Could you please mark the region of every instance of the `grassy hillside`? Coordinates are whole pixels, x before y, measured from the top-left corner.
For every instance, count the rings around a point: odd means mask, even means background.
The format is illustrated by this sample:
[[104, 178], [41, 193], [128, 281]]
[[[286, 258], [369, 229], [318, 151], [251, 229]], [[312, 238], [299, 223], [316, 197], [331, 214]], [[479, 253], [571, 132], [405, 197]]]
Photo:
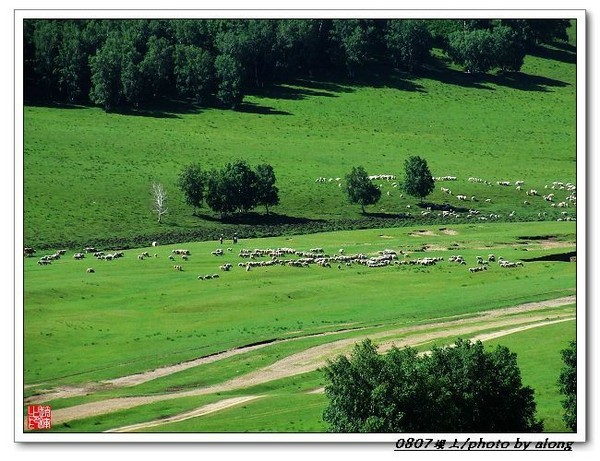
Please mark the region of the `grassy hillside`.
[[[24, 107], [24, 237], [26, 245], [41, 247], [63, 246], [78, 247], [85, 243], [103, 242], [118, 246], [140, 246], [158, 236], [171, 241], [206, 239], [233, 228], [215, 221], [213, 213], [206, 209], [202, 218], [194, 217], [174, 183], [183, 166], [196, 161], [206, 169], [242, 158], [253, 164], [266, 161], [274, 166], [282, 203], [272, 210], [277, 214], [262, 227], [236, 226], [248, 235], [266, 235], [340, 228], [405, 224], [406, 219], [395, 219], [403, 211], [419, 217], [415, 199], [404, 197], [389, 183], [382, 183], [382, 199], [367, 218], [360, 216], [359, 207], [348, 204], [337, 182], [315, 184], [316, 177], [341, 178], [354, 166], [363, 165], [370, 174], [386, 173], [402, 176], [404, 159], [415, 154], [425, 157], [434, 176], [455, 175], [459, 180], [446, 184], [455, 194], [474, 195], [479, 201], [465, 205], [437, 189], [427, 201], [499, 214], [503, 220], [514, 210], [513, 220], [538, 219], [538, 213], [546, 211], [550, 220], [560, 215], [538, 196], [528, 201], [524, 191], [494, 185], [498, 180], [525, 181], [525, 187], [541, 190], [554, 181], [575, 182], [575, 76], [574, 53], [549, 47], [539, 56], [528, 56], [520, 74], [499, 76], [471, 76], [440, 63], [417, 76], [371, 74], [360, 82], [297, 81], [294, 85], [280, 85], [248, 98], [241, 111], [235, 112], [178, 105], [136, 115], [107, 113], [95, 108], [77, 107], [64, 108]], [[151, 182], [157, 180], [167, 188], [169, 213], [161, 226], [151, 211]], [[493, 182], [493, 187], [467, 181], [472, 176]]]

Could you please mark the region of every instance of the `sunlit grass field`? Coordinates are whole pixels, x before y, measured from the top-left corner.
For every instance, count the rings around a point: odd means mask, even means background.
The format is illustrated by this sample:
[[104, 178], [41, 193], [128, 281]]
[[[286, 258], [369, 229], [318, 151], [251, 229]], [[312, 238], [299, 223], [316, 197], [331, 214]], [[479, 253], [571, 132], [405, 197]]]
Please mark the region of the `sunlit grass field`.
[[[114, 397], [156, 396], [217, 385], [271, 365], [288, 356], [332, 341], [370, 336], [402, 339], [398, 329], [475, 316], [481, 312], [576, 294], [576, 264], [553, 259], [551, 255], [576, 255], [576, 233], [576, 207], [556, 208], [540, 196], [553, 191], [562, 202], [571, 192], [551, 187], [553, 182], [576, 183], [575, 53], [548, 45], [536, 56], [528, 56], [519, 74], [472, 76], [451, 67], [429, 67], [416, 76], [370, 74], [362, 80], [297, 80], [247, 96], [240, 112], [178, 104], [138, 113], [105, 113], [96, 107], [24, 107], [24, 244], [37, 248], [37, 258], [24, 258], [23, 329], [25, 397], [35, 396], [45, 389], [94, 383], [266, 342], [268, 346], [129, 387], [102, 389], [89, 394], [49, 401], [54, 410]], [[94, 432], [168, 417], [231, 397], [254, 395], [254, 400], [200, 417], [147, 429], [174, 432], [325, 432], [322, 414], [327, 402], [323, 392], [312, 392], [324, 385], [323, 373], [317, 370], [233, 390], [166, 400], [57, 425], [55, 431]], [[239, 159], [274, 165], [281, 201], [268, 219], [256, 214], [238, 223], [223, 223], [206, 207], [195, 217], [175, 184], [182, 167], [195, 162], [208, 170]], [[524, 383], [533, 387], [546, 432], [565, 432], [556, 383], [561, 366], [559, 353], [575, 335], [575, 322], [571, 321], [514, 333], [485, 343], [505, 345], [517, 353]], [[461, 218], [422, 217], [418, 199], [405, 196], [391, 182], [379, 181], [383, 199], [363, 216], [358, 205], [350, 205], [343, 193], [344, 177], [354, 166], [363, 165], [370, 174], [395, 174], [401, 181], [404, 161], [410, 154], [425, 157], [434, 176], [456, 175], [457, 181], [438, 182], [425, 206], [453, 206], [461, 212]], [[436, 255], [445, 259], [434, 266], [392, 265], [378, 269], [355, 265], [298, 268], [285, 266], [256, 267], [249, 272], [238, 266], [240, 248], [287, 248], [305, 251], [320, 246], [327, 254], [375, 254], [389, 248], [410, 259]], [[152, 211], [151, 183], [158, 180], [167, 188], [169, 212], [159, 225]], [[98, 262], [90, 253], [81, 261], [71, 257], [86, 245], [124, 249], [124, 258]], [[486, 272], [469, 273], [478, 256], [492, 254], [524, 265], [509, 270], [492, 263]], [[37, 265], [38, 257], [62, 248], [68, 253], [48, 266]], [[177, 247], [191, 250], [189, 260], [168, 258]], [[549, 317], [575, 311], [573, 305], [545, 311]], [[461, 254], [469, 265], [450, 264], [448, 256]], [[451, 344], [455, 338], [440, 333], [436, 344]], [[219, 278], [198, 281], [198, 276], [218, 274]], [[239, 232], [240, 243], [231, 243], [232, 232]], [[456, 200], [457, 193], [470, 197], [466, 203]], [[224, 263], [233, 264], [229, 272], [219, 270]], [[515, 189], [514, 181], [525, 181], [522, 190]], [[221, 246], [216, 238], [223, 232], [227, 238]], [[511, 187], [499, 186], [496, 181], [511, 181]], [[453, 195], [442, 193], [441, 186], [451, 188]], [[483, 319], [478, 331], [489, 332]], [[222, 247], [224, 256], [210, 254]], [[476, 177], [491, 184], [469, 181]], [[150, 257], [137, 259], [146, 250]], [[532, 188], [540, 194], [525, 195]]]
[[[206, 237], [232, 228], [219, 223], [215, 214], [205, 207], [196, 218], [175, 183], [183, 166], [198, 162], [205, 170], [222, 165], [242, 158], [252, 165], [268, 161], [274, 167], [282, 203], [271, 210], [278, 216], [267, 222], [319, 228], [324, 220], [335, 231], [335, 222], [362, 219], [359, 206], [349, 204], [336, 178], [343, 179], [353, 166], [363, 165], [370, 174], [393, 174], [402, 180], [404, 160], [411, 154], [425, 157], [434, 176], [455, 175], [458, 181], [438, 184], [428, 202], [478, 209], [484, 214], [500, 214], [505, 221], [509, 212], [516, 211], [511, 220], [538, 219], [538, 213], [547, 212], [547, 220], [561, 215], [540, 197], [527, 198], [525, 190], [542, 190], [554, 181], [575, 183], [575, 55], [549, 47], [545, 56], [528, 56], [520, 74], [500, 76], [470, 76], [450, 67], [426, 69], [419, 77], [395, 74], [385, 77], [376, 74], [359, 83], [301, 80], [248, 96], [243, 111], [233, 111], [182, 106], [140, 115], [105, 113], [100, 109], [84, 107], [62, 108], [24, 107], [24, 239], [27, 246], [67, 245], [74, 248], [101, 239], [141, 247], [146, 240], [168, 235], [171, 241], [184, 241], [194, 231]], [[404, 196], [388, 182], [380, 181], [383, 193], [380, 203], [366, 209], [375, 217], [411, 213], [418, 217], [417, 200]], [[162, 182], [167, 190], [169, 212], [159, 226], [152, 211], [151, 182]], [[502, 181], [525, 181], [523, 191], [495, 185]], [[478, 202], [465, 204], [456, 200], [455, 195], [475, 196]], [[492, 186], [467, 181], [470, 176], [492, 182]], [[450, 187], [453, 197], [440, 192], [440, 185]], [[315, 183], [317, 177], [333, 178], [333, 182]], [[281, 234], [290, 230], [282, 226], [272, 231]], [[242, 226], [238, 230], [256, 233], [256, 229]]]

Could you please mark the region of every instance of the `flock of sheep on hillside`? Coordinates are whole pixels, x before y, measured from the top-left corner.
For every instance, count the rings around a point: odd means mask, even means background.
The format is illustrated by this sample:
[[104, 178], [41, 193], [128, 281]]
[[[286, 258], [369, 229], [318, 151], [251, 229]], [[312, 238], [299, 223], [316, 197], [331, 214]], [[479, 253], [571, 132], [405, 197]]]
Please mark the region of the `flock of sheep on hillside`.
[[[524, 191], [527, 197], [540, 197], [551, 203], [551, 207], [565, 209], [576, 206], [576, 186], [570, 182], [565, 183], [555, 180], [551, 185], [546, 184], [543, 188], [559, 191], [565, 191], [569, 194], [561, 201], [556, 201], [556, 193], [551, 193], [544, 195], [539, 194], [536, 189], [528, 189]], [[480, 200], [474, 195], [454, 194], [449, 187], [440, 186], [441, 192], [453, 196], [460, 202], [477, 202]], [[493, 213], [484, 216], [477, 210], [471, 208], [465, 216], [469, 218], [476, 218], [482, 221], [501, 219], [501, 215]], [[497, 186], [511, 187], [514, 185], [516, 191], [522, 192], [525, 181], [521, 180], [513, 181], [501, 180], [495, 182]], [[338, 177], [334, 178], [318, 177], [314, 182], [321, 183], [336, 183], [342, 188], [342, 178]], [[370, 180], [396, 181], [396, 176], [391, 174], [369, 175]], [[493, 182], [475, 177], [468, 177], [468, 182], [491, 186], [495, 186]], [[455, 211], [444, 210], [437, 213], [438, 217], [448, 218], [452, 216], [456, 218], [462, 216]], [[457, 181], [459, 177], [452, 175], [433, 177], [434, 182]], [[576, 221], [576, 216], [569, 216], [567, 211], [563, 211], [556, 221]], [[430, 207], [420, 213], [423, 218], [434, 214]], [[539, 212], [537, 217], [542, 218], [546, 216], [547, 212]], [[531, 205], [530, 199], [524, 199], [523, 205]], [[394, 182], [390, 185], [394, 188], [399, 188], [399, 183]], [[517, 212], [511, 211], [508, 216], [513, 218]], [[484, 198], [485, 203], [491, 203], [491, 198]], [[381, 183], [377, 185], [381, 190], [385, 185]], [[411, 209], [411, 204], [406, 206]], [[391, 195], [388, 190], [387, 195]]]
[[[332, 255], [327, 254], [323, 248], [318, 247], [304, 251], [291, 248], [241, 249], [238, 256], [245, 261], [238, 262], [237, 266], [247, 271], [257, 268], [261, 268], [273, 266], [306, 267], [313, 265], [325, 268], [331, 268], [336, 266], [339, 270], [356, 265], [372, 268], [391, 266], [433, 266], [440, 262], [444, 261], [444, 257], [439, 256], [415, 258], [410, 258], [409, 253], [402, 250], [384, 249], [372, 254], [357, 253], [349, 254], [342, 248]], [[76, 252], [73, 257], [77, 260], [84, 259], [90, 252], [97, 260], [111, 260], [122, 257], [126, 254], [122, 251], [106, 254], [91, 247], [87, 247], [83, 252]], [[497, 260], [492, 253], [485, 258], [481, 256], [476, 257], [476, 266], [468, 268], [469, 272], [473, 273], [487, 270], [488, 264]], [[186, 249], [173, 249], [167, 258], [174, 262], [177, 255], [184, 261], [188, 261], [192, 253]], [[67, 250], [61, 250], [53, 254], [42, 256], [37, 264], [46, 265], [65, 254]], [[499, 267], [506, 268], [514, 268], [524, 265], [520, 262], [511, 262], [499, 257], [498, 262]], [[227, 248], [226, 253], [221, 247], [211, 252], [214, 257], [223, 258], [233, 254], [233, 248]], [[450, 255], [448, 262], [466, 266], [466, 259], [460, 255]], [[196, 276], [198, 280], [210, 280], [219, 278], [219, 273]], [[228, 272], [232, 270], [234, 265], [230, 263], [225, 263], [218, 266], [221, 271]], [[33, 248], [24, 248], [24, 256], [34, 256], [36, 252]], [[147, 251], [137, 255], [137, 260], [143, 260], [151, 256]], [[183, 271], [183, 264], [174, 264], [172, 268], [176, 271]], [[86, 273], [95, 273], [94, 267], [87, 267]], [[159, 256], [155, 252], [154, 259]], [[155, 241], [152, 246], [158, 246]]]
[[[375, 255], [357, 254], [347, 255], [342, 248], [337, 254], [330, 256], [321, 248], [313, 248], [308, 251], [300, 251], [290, 248], [279, 248], [275, 249], [242, 249], [238, 256], [249, 261], [237, 263], [239, 267], [249, 271], [253, 268], [277, 265], [296, 267], [308, 267], [312, 265], [329, 268], [333, 265], [340, 269], [356, 264], [372, 268], [393, 265], [416, 265], [431, 266], [445, 259], [441, 257], [430, 257], [410, 259], [408, 254], [389, 249], [382, 250]], [[576, 188], [574, 184], [555, 181], [543, 187], [555, 191], [544, 195], [531, 188], [525, 188], [525, 194], [528, 199], [523, 203], [527, 206], [534, 197], [539, 197], [555, 208], [567, 208], [576, 206]], [[91, 254], [98, 260], [111, 261], [125, 256], [124, 251], [102, 252], [93, 247], [85, 247], [82, 252], [76, 252], [72, 257], [78, 261]], [[39, 265], [46, 266], [66, 255], [66, 250], [59, 250], [55, 253], [42, 256], [38, 261]], [[477, 256], [477, 266], [468, 268], [471, 273], [487, 270], [487, 263], [495, 261], [494, 255], [488, 255], [487, 259]], [[509, 187], [514, 186], [516, 191], [523, 191], [525, 182], [521, 180], [514, 182], [503, 180], [495, 182], [496, 186]], [[475, 196], [468, 197], [464, 194], [454, 195], [450, 189], [442, 186], [439, 190], [461, 201], [478, 202]], [[500, 218], [501, 216], [493, 213], [488, 216], [479, 216], [480, 212], [474, 209], [469, 209], [465, 217], [483, 220]], [[183, 261], [187, 261], [191, 254], [187, 249], [174, 249], [169, 256], [170, 261], [175, 261], [176, 256], [180, 257]], [[522, 266], [522, 262], [511, 262], [498, 257], [498, 266], [504, 268], [511, 268]], [[369, 180], [396, 181], [396, 176], [391, 174], [370, 175]], [[227, 248], [225, 252], [221, 247], [211, 252], [215, 257], [222, 257], [233, 252], [233, 248]], [[432, 178], [437, 182], [457, 181], [457, 176], [447, 175]], [[461, 216], [455, 211], [442, 210], [437, 215], [444, 218]], [[492, 182], [480, 178], [468, 177], [469, 182], [493, 186]], [[447, 261], [466, 265], [465, 259], [459, 255], [452, 255]], [[331, 178], [319, 177], [315, 182], [337, 182], [341, 187], [341, 178]], [[575, 221], [575, 217], [568, 216], [567, 211], [562, 211], [558, 221]], [[198, 280], [207, 280], [219, 278], [218, 274], [198, 275]], [[34, 256], [36, 252], [33, 248], [24, 247], [24, 256], [29, 257]], [[218, 266], [221, 271], [229, 271], [234, 267], [230, 262]], [[136, 256], [140, 261], [150, 257], [147, 251]], [[433, 213], [430, 207], [420, 213], [423, 217]], [[183, 271], [182, 264], [174, 264], [173, 269], [177, 271]], [[562, 201], [558, 201], [557, 194], [562, 195], [569, 193]], [[87, 273], [95, 273], [94, 268], [88, 266]], [[399, 187], [398, 182], [392, 182], [391, 187]], [[153, 241], [151, 247], [157, 247], [159, 242]], [[295, 256], [295, 259], [284, 259], [288, 256]], [[539, 212], [540, 218], [547, 213]], [[237, 234], [233, 242], [237, 244]], [[158, 253], [154, 253], [154, 258], [158, 257]], [[514, 211], [508, 215], [514, 216]]]

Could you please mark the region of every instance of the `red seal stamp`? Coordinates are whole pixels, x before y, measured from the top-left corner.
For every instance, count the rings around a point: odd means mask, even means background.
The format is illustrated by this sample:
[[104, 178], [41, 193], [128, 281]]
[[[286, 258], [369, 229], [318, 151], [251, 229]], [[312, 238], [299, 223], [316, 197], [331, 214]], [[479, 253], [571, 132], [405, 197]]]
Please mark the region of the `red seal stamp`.
[[52, 425], [52, 411], [50, 406], [38, 405], [30, 405], [27, 407], [26, 428], [28, 430], [46, 430], [51, 429]]

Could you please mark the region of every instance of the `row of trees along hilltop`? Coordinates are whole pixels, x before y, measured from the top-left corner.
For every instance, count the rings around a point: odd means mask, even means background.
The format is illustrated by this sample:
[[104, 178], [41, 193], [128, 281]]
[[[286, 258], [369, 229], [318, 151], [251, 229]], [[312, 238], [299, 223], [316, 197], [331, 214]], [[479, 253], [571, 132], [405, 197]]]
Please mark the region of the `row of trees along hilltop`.
[[99, 105], [108, 111], [121, 107], [138, 108], [167, 98], [193, 101], [198, 104], [218, 104], [228, 108], [238, 108], [247, 93], [274, 83], [316, 76], [344, 75], [354, 78], [376, 65], [393, 72], [395, 68], [412, 74], [431, 59], [433, 46], [439, 49], [448, 59], [469, 72], [487, 72], [491, 70], [518, 71], [527, 53], [539, 44], [567, 39], [568, 19], [480, 19], [476, 20], [352, 19], [177, 19], [173, 20], [153, 19], [110, 20], [106, 19], [25, 19], [24, 24], [24, 101], [46, 100]]
[[[194, 213], [206, 203], [211, 210], [220, 214], [221, 218], [233, 213], [245, 213], [258, 206], [264, 206], [268, 215], [270, 207], [278, 205], [280, 201], [274, 168], [269, 164], [260, 164], [252, 169], [243, 159], [236, 162], [226, 164], [223, 168], [205, 171], [197, 164], [187, 165], [180, 173], [177, 184], [185, 196], [186, 203], [194, 208]], [[426, 161], [418, 156], [410, 156], [405, 162], [405, 175], [401, 187], [408, 194], [422, 200], [434, 190], [434, 182]], [[346, 181], [345, 191], [351, 203], [360, 204], [364, 214], [366, 206], [375, 204], [380, 200], [381, 190], [370, 180], [365, 168], [353, 167], [351, 172], [345, 177]], [[159, 220], [166, 211], [164, 204], [165, 193], [161, 185], [153, 184], [154, 201]]]
[[227, 163], [223, 168], [204, 171], [196, 164], [189, 165], [182, 170], [178, 179], [178, 185], [184, 194], [187, 204], [194, 207], [194, 214], [198, 207], [202, 207], [205, 200], [209, 208], [221, 215], [221, 219], [227, 215], [234, 213], [245, 213], [258, 206], [264, 206], [267, 214], [269, 214], [269, 207], [279, 204], [279, 189], [275, 186], [276, 178], [272, 165], [266, 164], [260, 164], [252, 168], [244, 161], [240, 160], [233, 163]]

